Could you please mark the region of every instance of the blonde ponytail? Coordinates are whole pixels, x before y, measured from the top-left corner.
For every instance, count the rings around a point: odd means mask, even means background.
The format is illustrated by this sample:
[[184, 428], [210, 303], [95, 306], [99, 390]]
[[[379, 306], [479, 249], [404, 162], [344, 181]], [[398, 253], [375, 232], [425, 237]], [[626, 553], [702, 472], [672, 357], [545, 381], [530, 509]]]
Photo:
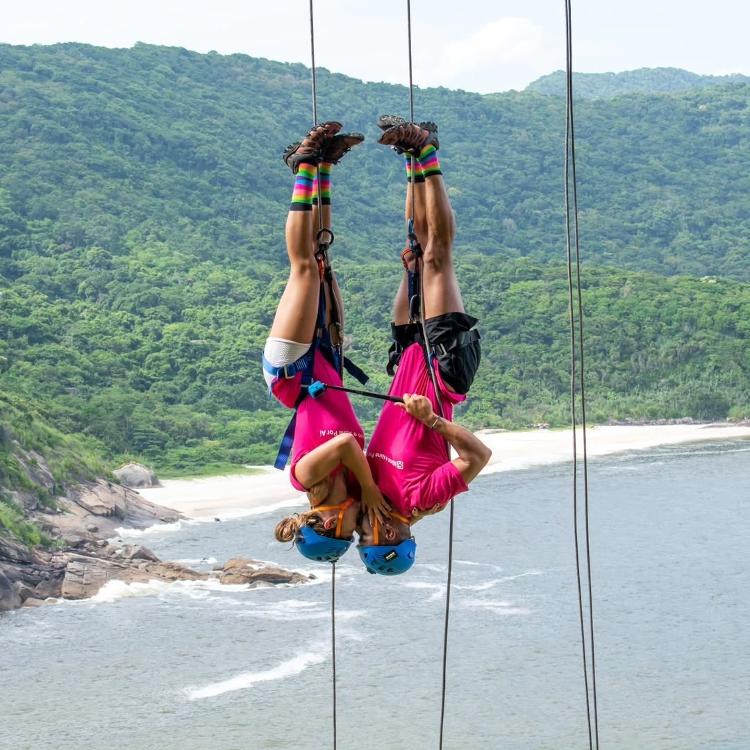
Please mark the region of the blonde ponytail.
[[301, 528], [310, 525], [317, 533], [326, 534], [326, 530], [322, 516], [317, 512], [313, 510], [290, 515], [284, 518], [279, 521], [275, 528], [275, 537], [278, 542], [291, 542], [295, 541]]

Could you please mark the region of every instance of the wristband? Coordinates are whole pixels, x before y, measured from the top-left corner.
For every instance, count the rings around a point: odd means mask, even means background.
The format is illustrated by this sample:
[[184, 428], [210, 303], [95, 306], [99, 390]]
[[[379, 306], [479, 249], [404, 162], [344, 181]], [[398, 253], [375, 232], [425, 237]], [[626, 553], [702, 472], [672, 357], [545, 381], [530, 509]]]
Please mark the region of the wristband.
[[435, 419], [430, 427], [431, 430], [434, 430], [438, 424], [441, 418], [440, 416], [435, 416]]

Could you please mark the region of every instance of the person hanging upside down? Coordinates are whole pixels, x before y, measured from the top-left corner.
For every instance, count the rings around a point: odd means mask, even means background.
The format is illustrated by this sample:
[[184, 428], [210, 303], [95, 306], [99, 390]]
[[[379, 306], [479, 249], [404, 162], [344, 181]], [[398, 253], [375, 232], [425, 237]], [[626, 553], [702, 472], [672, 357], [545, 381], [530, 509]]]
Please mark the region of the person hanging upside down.
[[[409, 282], [418, 262], [410, 247], [402, 254], [405, 270], [394, 303], [389, 373], [396, 373], [388, 393], [404, 398], [404, 404], [385, 403], [367, 449], [367, 459], [377, 485], [393, 510], [387, 521], [362, 515], [359, 530], [359, 554], [369, 572], [390, 575], [403, 573], [414, 564], [416, 549], [410, 526], [425, 515], [441, 511], [455, 495], [465, 491], [491, 457], [491, 450], [468, 430], [452, 422], [453, 406], [465, 400], [481, 359], [477, 319], [466, 314], [452, 260], [455, 224], [438, 157], [437, 126], [432, 123], [408, 123], [398, 116], [384, 115], [377, 121], [383, 132], [379, 142], [405, 155], [407, 176], [406, 216], [408, 222], [413, 210], [414, 234], [423, 245], [422, 270], [424, 321], [439, 391], [436, 395], [426, 362], [422, 339], [422, 327], [416, 318]], [[458, 457], [451, 461], [447, 444], [456, 451]]]
[[[289, 277], [277, 309], [263, 355], [264, 376], [271, 392], [283, 405], [296, 410], [296, 422], [291, 450], [290, 480], [294, 488], [307, 493], [312, 510], [284, 518], [276, 527], [275, 536], [280, 541], [294, 541], [302, 554], [311, 559], [334, 562], [349, 548], [362, 504], [374, 523], [379, 523], [387, 506], [373, 479], [363, 451], [364, 434], [346, 394], [330, 389], [317, 398], [305, 396], [303, 377], [307, 372], [314, 380], [341, 385], [335, 348], [340, 331], [331, 325], [331, 311], [336, 304], [342, 319], [343, 307], [335, 277], [325, 295], [321, 295], [321, 272], [316, 256], [320, 209], [324, 228], [331, 229], [330, 181], [332, 165], [365, 137], [359, 134], [340, 134], [341, 123], [327, 122], [313, 128], [303, 140], [287, 148], [283, 158], [296, 176], [286, 226], [286, 242], [290, 265]], [[326, 320], [318, 320], [321, 298], [327, 313]], [[317, 207], [317, 174], [319, 178], [321, 207]]]

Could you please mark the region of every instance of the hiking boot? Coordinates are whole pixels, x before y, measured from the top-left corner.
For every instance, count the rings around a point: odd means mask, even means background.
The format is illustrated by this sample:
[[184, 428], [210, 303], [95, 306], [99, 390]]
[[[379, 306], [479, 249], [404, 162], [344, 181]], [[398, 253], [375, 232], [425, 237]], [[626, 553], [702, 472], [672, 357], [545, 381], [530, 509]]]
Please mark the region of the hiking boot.
[[354, 133], [338, 134], [329, 139], [324, 143], [321, 155], [321, 161], [333, 164], [338, 164], [342, 157], [355, 146], [363, 142], [364, 138], [362, 133]]
[[377, 121], [377, 125], [381, 130], [385, 131], [395, 126], [405, 124], [406, 120], [402, 117], [398, 115], [388, 114], [383, 114], [378, 117]]
[[[384, 131], [389, 129], [394, 126], [406, 124], [407, 121], [402, 117], [398, 115], [389, 114], [385, 114], [378, 117], [377, 122], [377, 126]], [[418, 123], [419, 127], [434, 133], [437, 133], [438, 127], [433, 121], [423, 121]]]
[[283, 153], [283, 160], [295, 175], [298, 171], [300, 164], [305, 163], [315, 165], [320, 163], [323, 149], [327, 141], [331, 139], [342, 127], [341, 123], [331, 121], [314, 126], [303, 140], [289, 145]]
[[[399, 153], [405, 153], [416, 156], [427, 145], [433, 145], [439, 149], [435, 123], [402, 123], [388, 128], [381, 136], [378, 142], [382, 144], [391, 146]], [[434, 126], [435, 131], [428, 129], [425, 125]]]

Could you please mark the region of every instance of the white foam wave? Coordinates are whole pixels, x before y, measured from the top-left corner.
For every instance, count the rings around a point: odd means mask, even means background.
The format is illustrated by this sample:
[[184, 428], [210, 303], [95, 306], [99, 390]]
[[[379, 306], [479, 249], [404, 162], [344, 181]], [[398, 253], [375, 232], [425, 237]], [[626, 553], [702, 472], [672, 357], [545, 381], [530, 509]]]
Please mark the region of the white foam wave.
[[532, 612], [527, 608], [518, 606], [505, 600], [466, 599], [460, 602], [460, 606], [469, 608], [482, 609], [504, 616], [517, 615], [528, 615]]
[[213, 591], [225, 593], [249, 590], [248, 584], [222, 584], [216, 579], [209, 580], [168, 582], [157, 580], [152, 580], [145, 582], [133, 582], [129, 583], [117, 580], [108, 581], [89, 601], [101, 603], [111, 603], [122, 599], [148, 596], [181, 595], [196, 599], [204, 599], [209, 597]]
[[156, 524], [143, 529], [139, 529], [120, 527], [115, 529], [116, 538], [138, 538], [143, 536], [164, 533], [172, 533], [180, 531], [189, 526], [195, 525], [206, 521], [201, 521], [184, 519], [171, 523], [166, 523]]
[[519, 574], [504, 576], [493, 579], [476, 584], [455, 585], [456, 590], [475, 591], [484, 591], [493, 588], [499, 584], [517, 580], [529, 576], [534, 576], [543, 575], [543, 571], [531, 570]]
[[406, 588], [433, 592], [427, 599], [428, 602], [443, 600], [445, 592], [445, 586], [442, 584], [431, 583], [423, 581], [406, 581], [402, 582], [398, 582]]
[[467, 566], [487, 567], [499, 572], [501, 570], [500, 566], [493, 564], [488, 563], [465, 560], [454, 560], [455, 563]]
[[442, 573], [446, 570], [446, 566], [442, 565], [425, 563], [425, 564], [420, 565], [421, 570], [426, 571]]
[[214, 557], [206, 557], [204, 558], [187, 558], [174, 560], [174, 562], [187, 566], [198, 565], [214, 565], [219, 561]]
[[281, 680], [298, 675], [310, 667], [324, 662], [328, 656], [327, 647], [323, 647], [296, 656], [268, 670], [257, 672], [247, 672], [223, 681], [214, 683], [198, 688], [186, 688], [185, 693], [188, 700], [193, 701], [214, 697], [229, 692], [247, 689], [259, 683]]
[[253, 516], [259, 516], [275, 512], [282, 509], [300, 507], [308, 505], [308, 502], [304, 495], [287, 499], [272, 504], [262, 505], [247, 508], [243, 507], [227, 507], [217, 511], [217, 515], [222, 521], [227, 520], [233, 520]]
[[[239, 616], [246, 618], [255, 618], [279, 622], [325, 620], [330, 618], [330, 611], [327, 606], [317, 602], [305, 602], [294, 600], [284, 600], [267, 604], [257, 604], [243, 611]], [[336, 617], [338, 621], [346, 622], [361, 618], [367, 613], [363, 610], [337, 610]]]

